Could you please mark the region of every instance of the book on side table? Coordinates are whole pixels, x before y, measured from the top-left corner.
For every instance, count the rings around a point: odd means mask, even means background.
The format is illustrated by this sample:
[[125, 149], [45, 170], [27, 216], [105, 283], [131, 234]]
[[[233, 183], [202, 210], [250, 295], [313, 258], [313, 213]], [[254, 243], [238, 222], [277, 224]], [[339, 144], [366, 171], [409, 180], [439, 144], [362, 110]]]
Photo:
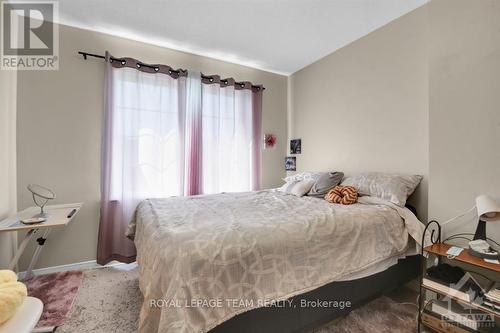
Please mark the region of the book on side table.
[[430, 289], [433, 289], [440, 293], [450, 295], [457, 299], [461, 300], [465, 302], [473, 302], [476, 296], [482, 295], [486, 293], [486, 291], [490, 289], [488, 286], [484, 286], [480, 283], [471, 275], [467, 274], [466, 278], [462, 279], [454, 284], [447, 281], [444, 281], [438, 278], [429, 276], [428, 273], [422, 280], [422, 284]]
[[439, 332], [445, 332], [462, 333], [475, 332], [488, 333], [497, 332], [495, 323], [494, 316], [475, 309], [468, 309], [467, 306], [463, 306], [451, 300], [447, 301], [433, 300], [425, 309], [422, 315], [422, 321], [427, 325]]
[[500, 314], [500, 282], [497, 282], [488, 292], [484, 294], [484, 299], [483, 304], [489, 308], [490, 310], [494, 311], [499, 314]]

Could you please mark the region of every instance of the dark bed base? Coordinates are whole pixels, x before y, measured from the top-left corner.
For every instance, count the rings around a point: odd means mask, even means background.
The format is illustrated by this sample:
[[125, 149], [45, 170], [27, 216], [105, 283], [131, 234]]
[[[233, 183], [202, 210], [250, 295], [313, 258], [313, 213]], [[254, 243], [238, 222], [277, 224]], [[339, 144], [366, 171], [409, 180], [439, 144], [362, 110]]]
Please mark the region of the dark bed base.
[[[239, 315], [225, 322], [213, 329], [209, 333], [248, 333], [307, 332], [345, 314], [385, 293], [403, 285], [418, 275], [420, 267], [420, 257], [416, 255], [401, 260], [395, 265], [384, 271], [368, 277], [350, 281], [334, 282], [317, 289], [295, 297], [291, 299], [296, 306], [274, 307], [265, 307], [252, 310]], [[320, 307], [313, 308], [300, 306], [302, 300], [314, 301], [319, 299], [330, 301], [350, 301], [352, 305], [350, 308]]]

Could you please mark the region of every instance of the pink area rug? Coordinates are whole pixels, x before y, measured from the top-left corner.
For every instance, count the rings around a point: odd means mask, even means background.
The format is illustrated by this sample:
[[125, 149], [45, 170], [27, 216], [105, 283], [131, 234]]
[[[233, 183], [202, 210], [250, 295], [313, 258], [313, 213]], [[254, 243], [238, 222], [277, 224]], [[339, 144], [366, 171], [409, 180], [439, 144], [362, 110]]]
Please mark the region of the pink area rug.
[[61, 326], [64, 322], [68, 314], [72, 307], [83, 281], [83, 275], [82, 271], [69, 271], [57, 273], [34, 276], [24, 282], [27, 287], [29, 295], [40, 299], [44, 305], [44, 308], [40, 319], [36, 327], [44, 327]]

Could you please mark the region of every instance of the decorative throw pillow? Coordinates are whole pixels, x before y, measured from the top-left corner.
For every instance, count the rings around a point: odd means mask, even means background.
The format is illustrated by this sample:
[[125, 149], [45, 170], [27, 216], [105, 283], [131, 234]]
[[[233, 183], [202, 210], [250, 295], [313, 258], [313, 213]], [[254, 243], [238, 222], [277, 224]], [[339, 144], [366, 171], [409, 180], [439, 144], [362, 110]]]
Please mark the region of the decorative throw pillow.
[[289, 182], [285, 184], [280, 188], [278, 190], [285, 193], [294, 195], [300, 197], [304, 196], [310, 190], [314, 183], [314, 180], [310, 179], [305, 179], [307, 180], [297, 180]]
[[357, 202], [358, 197], [358, 193], [355, 187], [349, 186], [336, 186], [328, 192], [325, 196], [325, 200], [332, 203], [347, 205], [353, 204]]
[[27, 295], [27, 290], [26, 286], [22, 283], [17, 281], [17, 276], [14, 272], [6, 270], [0, 270], [0, 325], [1, 325], [8, 320], [15, 314], [16, 310], [20, 307]]
[[391, 202], [404, 208], [407, 199], [414, 191], [419, 184], [423, 177], [419, 175], [405, 175], [371, 172], [369, 173], [363, 173], [348, 177], [342, 181], [341, 185], [352, 186], [356, 187], [360, 195], [374, 196]]
[[324, 173], [322, 172], [300, 172], [293, 175], [285, 177], [283, 180], [288, 183], [289, 182], [293, 181], [297, 181], [309, 179], [313, 179], [315, 181]]
[[306, 195], [314, 197], [323, 198], [327, 194], [329, 190], [340, 184], [344, 176], [343, 172], [326, 172], [321, 175], [315, 182], [311, 189]]
[[17, 281], [17, 277], [16, 273], [10, 270], [0, 270], [0, 284], [2, 283], [13, 282]]

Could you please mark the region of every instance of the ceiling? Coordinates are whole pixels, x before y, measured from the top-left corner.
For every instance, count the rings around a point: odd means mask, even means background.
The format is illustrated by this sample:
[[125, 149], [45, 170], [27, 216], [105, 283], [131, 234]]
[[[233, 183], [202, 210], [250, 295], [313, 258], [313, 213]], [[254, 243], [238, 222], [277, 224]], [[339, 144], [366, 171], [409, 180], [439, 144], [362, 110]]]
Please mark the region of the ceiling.
[[59, 0], [59, 21], [63, 24], [101, 32], [231, 62], [285, 75], [295, 72], [397, 18], [426, 3], [426, 0], [165, 0]]

